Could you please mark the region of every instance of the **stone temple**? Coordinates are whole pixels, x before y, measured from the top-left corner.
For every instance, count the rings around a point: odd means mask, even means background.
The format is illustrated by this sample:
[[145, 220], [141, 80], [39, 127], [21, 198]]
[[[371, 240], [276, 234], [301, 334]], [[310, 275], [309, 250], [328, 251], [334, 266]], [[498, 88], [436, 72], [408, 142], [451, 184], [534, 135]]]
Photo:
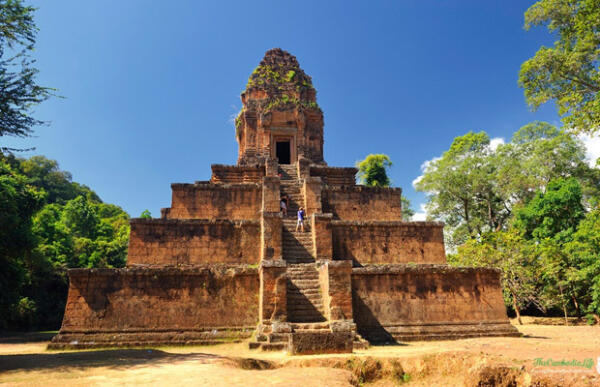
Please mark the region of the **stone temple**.
[[[172, 184], [172, 205], [162, 210], [160, 219], [132, 219], [127, 266], [121, 269], [69, 269], [70, 286], [63, 323], [50, 348], [82, 348], [112, 346], [207, 344], [248, 340], [250, 347], [265, 350], [287, 350], [292, 353], [347, 352], [367, 344], [487, 336], [513, 336], [519, 333], [509, 322], [503, 302], [499, 270], [484, 268], [457, 268], [446, 265], [442, 223], [402, 221], [401, 189], [359, 186], [355, 182], [356, 168], [328, 167], [323, 155], [323, 113], [319, 107], [311, 78], [300, 67], [295, 57], [280, 49], [269, 50], [249, 79], [241, 98], [243, 107], [235, 122], [239, 152], [237, 165], [212, 165], [212, 179], [188, 184]], [[295, 232], [296, 214], [299, 206], [306, 208], [307, 226], [305, 232]], [[290, 198], [287, 217], [279, 211], [282, 194]]]

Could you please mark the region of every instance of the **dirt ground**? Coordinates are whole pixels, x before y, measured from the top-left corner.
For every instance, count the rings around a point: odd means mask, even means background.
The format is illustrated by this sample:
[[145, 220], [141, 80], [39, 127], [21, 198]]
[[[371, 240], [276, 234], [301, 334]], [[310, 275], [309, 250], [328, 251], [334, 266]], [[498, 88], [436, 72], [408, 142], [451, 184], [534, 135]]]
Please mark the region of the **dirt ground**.
[[[402, 384], [407, 386], [520, 385], [555, 386], [600, 386], [600, 372], [596, 369], [600, 356], [600, 326], [565, 326], [526, 324], [517, 328], [525, 335], [520, 338], [477, 338], [452, 341], [414, 342], [391, 346], [376, 346], [350, 354], [335, 355], [292, 356], [279, 352], [272, 353], [247, 350], [247, 343], [207, 346], [75, 351], [47, 351], [45, 337], [25, 336], [0, 338], [0, 385], [21, 386], [89, 386], [137, 385], [184, 386], [196, 385], [223, 386], [353, 386], [360, 385], [393, 386]], [[590, 367], [571, 365], [561, 366], [548, 364], [548, 359], [555, 361], [580, 361]]]

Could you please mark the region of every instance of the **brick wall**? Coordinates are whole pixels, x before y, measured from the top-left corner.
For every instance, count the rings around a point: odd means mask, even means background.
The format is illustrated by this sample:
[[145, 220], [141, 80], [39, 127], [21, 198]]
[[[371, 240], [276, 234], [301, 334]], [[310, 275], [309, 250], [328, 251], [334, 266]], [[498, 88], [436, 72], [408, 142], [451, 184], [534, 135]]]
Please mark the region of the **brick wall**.
[[132, 219], [128, 255], [128, 265], [140, 264], [161, 265], [178, 265], [212, 263], [242, 263], [255, 264], [259, 262], [260, 246], [260, 226], [259, 221], [238, 221], [193, 219], [189, 220], [171, 219]]
[[205, 182], [193, 184], [172, 184], [172, 201], [171, 208], [163, 213], [170, 219], [258, 219], [262, 201], [262, 184], [255, 183], [233, 184], [214, 184]]
[[78, 269], [69, 270], [70, 287], [62, 326], [56, 342], [69, 340], [69, 335], [79, 333], [78, 339], [85, 341], [86, 337], [106, 343], [119, 344], [119, 339], [135, 340], [135, 344], [159, 338], [168, 342], [178, 341], [166, 332], [179, 331], [177, 338], [181, 340], [192, 337], [198, 338], [203, 330], [203, 338], [222, 337], [236, 330], [250, 332], [256, 325], [258, 318], [258, 301], [259, 279], [257, 269], [242, 266], [216, 267], [207, 267], [189, 269], [173, 268]]
[[389, 188], [357, 186], [334, 187], [328, 186], [321, 192], [322, 202], [322, 208], [324, 213], [333, 213], [334, 219], [343, 220], [368, 221], [368, 220], [391, 221], [398, 221], [402, 220], [401, 197], [402, 190], [399, 188]]
[[265, 166], [238, 166], [214, 164], [211, 167], [212, 173], [211, 182], [216, 183], [248, 183], [246, 182], [260, 183], [265, 175]]
[[333, 259], [353, 259], [357, 264], [382, 263], [436, 263], [441, 264], [446, 263], [443, 236], [443, 224], [434, 222], [359, 222], [331, 221], [333, 252]]
[[318, 166], [314, 165], [310, 167], [310, 176], [321, 177], [322, 181], [326, 184], [330, 186], [356, 186], [356, 181], [355, 176], [358, 171], [357, 168], [336, 167]]
[[352, 274], [353, 312], [359, 333], [371, 341], [375, 342], [414, 339], [465, 337], [506, 332], [517, 332], [509, 324], [502, 296], [498, 270], [482, 268], [455, 268], [444, 265], [378, 265], [361, 268], [354, 268]]

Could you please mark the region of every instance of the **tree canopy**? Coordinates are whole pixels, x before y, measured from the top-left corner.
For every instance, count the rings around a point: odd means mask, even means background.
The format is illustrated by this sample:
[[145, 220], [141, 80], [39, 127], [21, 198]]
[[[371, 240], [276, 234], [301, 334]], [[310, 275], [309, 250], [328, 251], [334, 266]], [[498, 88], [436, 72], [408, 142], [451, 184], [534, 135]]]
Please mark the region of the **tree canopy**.
[[0, 249], [0, 264], [3, 269], [0, 273], [0, 328], [57, 328], [60, 324], [66, 298], [67, 284], [65, 269], [79, 267], [121, 267], [125, 265], [129, 234], [128, 215], [118, 206], [102, 203], [97, 194], [87, 187], [71, 181], [71, 176], [68, 172], [60, 170], [57, 162], [40, 156], [24, 159], [8, 156], [0, 157]]
[[[32, 116], [32, 108], [50, 97], [54, 90], [37, 84], [37, 79], [38, 70], [34, 67], [35, 63], [30, 54], [33, 50], [36, 39], [37, 30], [33, 18], [34, 7], [25, 6], [21, 0], [0, 0], [0, 136], [10, 136], [25, 137], [30, 136], [34, 127], [44, 123]], [[9, 151], [13, 150], [0, 144], [0, 151]]]
[[[364, 160], [357, 162], [359, 182], [367, 186], [378, 187], [388, 187], [392, 184], [387, 174], [387, 170], [392, 166], [392, 162], [388, 155], [382, 154], [369, 154]], [[409, 199], [404, 196], [401, 196], [402, 220], [409, 221], [415, 213], [411, 206]]]
[[549, 31], [559, 36], [553, 47], [541, 47], [532, 58], [522, 64], [519, 76], [519, 83], [524, 90], [527, 103], [534, 109], [551, 100], [555, 102], [566, 126], [578, 132], [595, 133], [600, 130], [600, 7], [598, 0], [541, 0], [531, 6], [525, 13], [525, 29], [545, 25]]

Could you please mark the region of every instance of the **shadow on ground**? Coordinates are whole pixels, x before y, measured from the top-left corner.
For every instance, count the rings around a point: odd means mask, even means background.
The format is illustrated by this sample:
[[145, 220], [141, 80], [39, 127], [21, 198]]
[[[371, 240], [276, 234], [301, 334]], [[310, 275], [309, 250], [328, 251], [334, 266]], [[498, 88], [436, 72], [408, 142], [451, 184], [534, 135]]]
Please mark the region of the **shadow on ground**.
[[4, 333], [0, 334], [0, 344], [18, 344], [34, 342], [50, 341], [59, 331], [46, 331], [44, 332], [12, 332]]
[[106, 367], [117, 369], [134, 365], [158, 365], [175, 361], [197, 361], [201, 363], [205, 363], [222, 358], [218, 355], [201, 353], [175, 354], [153, 349], [116, 349], [114, 350], [105, 350], [74, 352], [57, 353], [0, 355], [0, 372], [18, 370], [33, 370], [75, 368]]

